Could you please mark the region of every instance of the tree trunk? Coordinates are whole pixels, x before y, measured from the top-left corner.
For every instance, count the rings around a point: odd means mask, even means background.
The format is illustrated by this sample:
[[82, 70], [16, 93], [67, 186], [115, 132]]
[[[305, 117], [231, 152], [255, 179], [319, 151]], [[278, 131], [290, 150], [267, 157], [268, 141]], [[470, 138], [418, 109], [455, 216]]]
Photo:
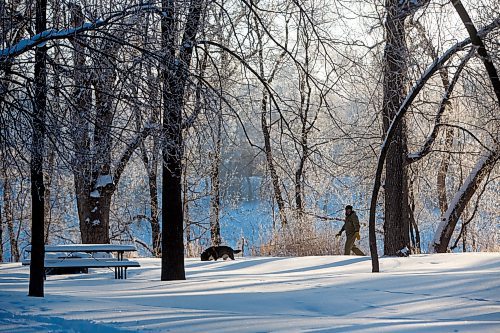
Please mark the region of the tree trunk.
[[153, 254], [156, 258], [161, 256], [161, 235], [159, 219], [158, 187], [157, 180], [158, 157], [159, 149], [158, 137], [155, 133], [153, 147], [153, 151], [150, 162], [144, 145], [141, 145], [142, 155], [142, 159], [148, 174], [148, 184], [150, 200], [150, 207], [151, 211], [150, 222], [152, 233], [152, 244]]
[[[73, 163], [74, 173], [75, 192], [77, 201], [77, 209], [79, 217], [81, 238], [83, 243], [87, 243], [91, 242], [91, 238], [103, 236], [92, 235], [90, 226], [91, 222], [90, 212], [94, 209], [90, 201], [91, 171], [92, 173], [91, 158], [89, 155], [91, 139], [89, 135], [90, 129], [88, 118], [92, 100], [92, 96], [89, 73], [86, 63], [85, 47], [86, 43], [86, 37], [76, 36], [71, 41], [74, 49], [73, 53], [74, 65], [73, 79], [75, 83], [75, 87], [73, 91], [74, 109], [70, 111], [73, 117], [72, 121], [74, 125], [72, 133], [72, 137], [75, 155]], [[84, 15], [80, 6], [75, 4], [70, 4], [71, 21], [74, 27], [81, 26], [84, 22]], [[96, 243], [110, 243], [105, 240], [95, 239]]]
[[[139, 134], [136, 140], [130, 143], [126, 148], [114, 171], [111, 170], [111, 154], [113, 139], [113, 124], [115, 112], [113, 105], [114, 88], [116, 77], [117, 55], [123, 44], [117, 41], [124, 37], [125, 30], [120, 30], [118, 35], [111, 39], [103, 39], [99, 47], [104, 53], [98, 60], [94, 60], [94, 68], [89, 67], [86, 63], [86, 45], [84, 37], [78, 36], [72, 39], [74, 50], [75, 109], [73, 113], [75, 118], [75, 126], [73, 137], [75, 148], [75, 163], [73, 167], [75, 175], [75, 188], [80, 225], [82, 243], [109, 243], [109, 220], [112, 197], [121, 175], [133, 152], [150, 132], [146, 130]], [[81, 6], [70, 4], [72, 22], [75, 27], [83, 25], [84, 17]], [[93, 133], [89, 135], [89, 121], [95, 112]], [[95, 110], [91, 107], [92, 96], [95, 96]], [[89, 83], [92, 76], [93, 90]]]
[[2, 217], [2, 207], [0, 204], [0, 263], [4, 262], [3, 253], [4, 255], [3, 244], [4, 244], [3, 239], [3, 231], [4, 221]]
[[[47, 74], [46, 70], [47, 46], [36, 47], [35, 55], [34, 91], [33, 124], [33, 134], [31, 152], [31, 189], [32, 211], [32, 226], [31, 230], [32, 234], [29, 291], [29, 296], [44, 297], [44, 278], [45, 274], [44, 270], [44, 229], [45, 225], [44, 220], [44, 192], [43, 164], [45, 129], [45, 119], [47, 96]], [[36, 5], [36, 34], [40, 33], [46, 30], [46, 14], [47, 0], [37, 0]]]
[[[408, 193], [406, 162], [407, 149], [406, 142], [406, 128], [403, 119], [397, 126], [392, 140], [389, 144], [389, 149], [387, 155], [385, 179], [385, 213], [384, 236], [384, 254], [389, 255], [399, 255], [404, 248], [410, 248], [409, 230]], [[405, 90], [407, 65], [407, 53], [404, 22], [405, 16], [403, 16], [396, 0], [391, 0], [386, 2], [386, 19], [385, 26], [386, 44], [384, 52], [384, 77], [383, 122], [384, 134], [388, 131], [391, 121], [395, 116], [406, 94]]]
[[[44, 197], [45, 199], [45, 225], [44, 229], [45, 235], [45, 244], [49, 244], [51, 225], [53, 221], [52, 216], [52, 210], [51, 189], [55, 172], [56, 148], [51, 140], [49, 140], [47, 149], [48, 151], [47, 166], [44, 173], [45, 191]], [[52, 66], [52, 70], [53, 94], [55, 108], [51, 111], [55, 113], [64, 107], [60, 106], [65, 104], [61, 100], [61, 71], [58, 65]], [[57, 29], [61, 26], [62, 17], [61, 6], [61, 2], [57, 1], [52, 4], [52, 26]], [[54, 48], [54, 63], [59, 64], [64, 61], [62, 53], [59, 48]], [[51, 129], [55, 132], [59, 132], [61, 126], [56, 122], [55, 127], [57, 128]]]
[[153, 254], [156, 258], [161, 256], [161, 234], [159, 221], [159, 217], [158, 194], [157, 179], [156, 178], [157, 174], [156, 170], [148, 177], [149, 191], [150, 195], [151, 215], [152, 242], [153, 248]]
[[80, 228], [82, 240], [82, 243], [87, 244], [110, 244], [109, 233], [109, 216], [111, 204], [111, 193], [103, 193], [103, 194], [92, 192], [90, 196], [86, 195], [86, 199], [81, 198], [78, 204], [78, 210], [80, 221]]
[[[92, 177], [85, 183], [90, 186], [85, 189], [87, 196], [83, 205], [79, 205], [80, 213], [84, 219], [84, 227], [81, 231], [82, 235], [82, 241], [85, 243], [110, 243], [109, 232], [109, 219], [112, 196], [114, 192], [117, 179], [113, 179], [111, 171], [112, 127], [114, 117], [114, 113], [112, 100], [114, 82], [116, 78], [115, 63], [105, 56], [100, 64], [103, 68], [98, 70], [98, 78], [94, 83], [95, 90], [96, 114], [95, 126], [93, 136], [93, 146], [95, 151], [93, 157], [90, 176]], [[104, 50], [114, 50], [113, 46], [105, 44]]]
[[274, 192], [274, 196], [277, 204], [281, 223], [282, 227], [286, 226], [288, 222], [287, 217], [285, 211], [285, 205], [281, 191], [279, 179], [274, 163], [270, 135], [270, 127], [267, 123], [267, 108], [268, 94], [267, 90], [263, 89], [262, 95], [261, 106], [261, 126], [263, 134], [264, 144], [264, 150], [266, 157], [267, 164], [271, 178]]
[[161, 28], [162, 38], [162, 45], [165, 49], [165, 60], [163, 72], [163, 150], [162, 155], [163, 159], [162, 174], [163, 181], [162, 190], [162, 259], [161, 280], [185, 280], [183, 231], [182, 178], [183, 142], [182, 129], [182, 112], [184, 105], [184, 96], [196, 35], [198, 31], [204, 2], [199, 0], [192, 0], [189, 6], [183, 38], [180, 44], [179, 58], [176, 60], [176, 52], [177, 48], [175, 34], [177, 27], [174, 17], [175, 3], [171, 0], [162, 0], [162, 12], [167, 14], [162, 16]]
[[18, 262], [20, 258], [18, 243], [14, 225], [14, 217], [12, 203], [12, 196], [11, 179], [7, 178], [7, 174], [4, 170], [3, 175], [4, 179], [3, 190], [3, 197], [5, 220], [7, 225], [7, 229], [9, 238], [10, 248], [10, 252], [11, 256], [10, 260], [14, 262]]
[[[285, 204], [281, 190], [279, 178], [274, 164], [274, 160], [271, 142], [270, 127], [267, 122], [267, 112], [269, 93], [265, 86], [262, 90], [261, 109], [261, 127], [263, 135], [264, 145], [264, 150], [274, 192], [274, 197], [277, 205], [282, 227], [286, 226], [288, 222], [285, 210]], [[261, 33], [258, 27], [260, 23], [256, 22], [256, 29], [259, 46], [258, 52], [259, 58], [260, 75], [263, 80], [265, 80], [264, 64], [263, 45]], [[271, 84], [273, 77], [274, 71], [266, 83]], [[277, 68], [280, 60], [278, 60], [274, 67]]]
[[300, 149], [299, 154], [299, 161], [297, 169], [295, 171], [295, 204], [299, 221], [301, 221], [304, 211], [304, 173], [305, 165], [309, 155], [309, 133], [314, 124], [315, 121], [309, 119], [309, 115], [311, 106], [311, 97], [312, 91], [309, 79], [309, 55], [310, 41], [307, 35], [301, 37], [305, 39], [304, 43], [305, 55], [304, 63], [303, 67], [306, 72], [301, 74], [301, 68], [299, 68], [300, 83], [299, 87], [300, 91], [300, 104], [299, 117], [301, 124], [300, 137], [297, 141]]
[[183, 168], [183, 188], [182, 192], [183, 210], [183, 216], [185, 223], [185, 235], [187, 244], [186, 245], [187, 249], [187, 253], [189, 257], [193, 257], [194, 253], [192, 243], [191, 227], [191, 223], [189, 215], [189, 209], [188, 184], [187, 167], [187, 163], [184, 163]]
[[[441, 160], [438, 171], [436, 184], [437, 186], [438, 198], [438, 202], [442, 217], [448, 209], [448, 204], [446, 179], [450, 163], [450, 155], [448, 152]], [[452, 146], [453, 142], [454, 132], [452, 128], [448, 128], [445, 133], [445, 150], [450, 150]]]
[[411, 179], [409, 185], [409, 208], [410, 230], [412, 247], [411, 248], [411, 253], [415, 253], [417, 254], [421, 253], [420, 234], [417, 222], [415, 218], [415, 200], [413, 188], [413, 179]]
[[462, 245], [462, 250], [464, 253], [467, 252], [467, 225], [464, 225], [463, 228]]
[[[4, 189], [3, 193], [4, 201], [3, 200], [5, 219], [5, 224], [0, 214], [0, 244], [0, 249], [1, 257], [0, 261], [4, 261], [3, 242], [3, 235], [4, 227], [7, 226], [7, 231], [11, 248], [10, 255], [11, 253], [10, 261], [19, 261], [20, 258], [16, 233], [14, 231], [14, 226], [12, 204], [12, 200], [10, 179], [7, 178], [7, 169], [8, 165], [7, 160], [8, 156], [4, 154], [5, 150], [3, 148], [0, 152], [0, 159], [2, 162], [2, 175], [4, 179]], [[0, 112], [4, 112], [5, 99], [8, 96], [9, 88], [12, 82], [12, 69], [13, 61], [8, 60], [0, 62], [0, 70], [3, 75], [0, 79]], [[12, 37], [11, 45], [19, 43], [24, 34], [25, 28], [22, 21], [18, 21], [10, 27], [6, 26], [2, 26], [2, 32], [0, 35], [0, 44], [5, 45], [7, 35]], [[20, 1], [8, 3], [2, 2], [0, 5], [0, 13], [3, 17], [16, 16], [20, 6]], [[8, 194], [6, 194], [6, 185], [8, 188]], [[11, 6], [9, 11], [7, 5]], [[1, 133], [2, 136], [6, 134]]]
[[51, 146], [49, 154], [47, 163], [47, 167], [44, 173], [44, 181], [45, 191], [44, 196], [45, 200], [44, 209], [45, 218], [44, 233], [45, 236], [44, 243], [48, 245], [50, 233], [50, 226], [52, 221], [51, 214], [52, 209], [51, 204], [51, 186], [54, 173], [55, 153], [54, 149]]
[[479, 186], [481, 182], [493, 168], [500, 157], [500, 147], [497, 143], [496, 146], [478, 161], [468, 177], [458, 191], [450, 204], [448, 209], [439, 225], [435, 235], [433, 249], [438, 253], [443, 253], [447, 252], [449, 243], [455, 229], [457, 223], [460, 218], [462, 213]]
[[222, 107], [220, 106], [218, 110], [217, 119], [215, 138], [215, 148], [212, 165], [211, 180], [210, 205], [210, 225], [212, 246], [217, 246], [221, 245], [220, 222], [220, 167], [221, 163], [222, 123]]

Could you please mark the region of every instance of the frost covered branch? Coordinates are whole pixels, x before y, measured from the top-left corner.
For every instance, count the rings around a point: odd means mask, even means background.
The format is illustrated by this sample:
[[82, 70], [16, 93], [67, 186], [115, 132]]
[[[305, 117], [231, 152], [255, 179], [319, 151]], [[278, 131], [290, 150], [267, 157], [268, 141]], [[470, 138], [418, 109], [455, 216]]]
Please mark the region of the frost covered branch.
[[6, 62], [11, 58], [18, 56], [36, 47], [45, 45], [48, 42], [54, 40], [67, 39], [88, 31], [93, 31], [118, 21], [128, 16], [135, 15], [141, 11], [150, 11], [157, 12], [157, 7], [150, 5], [143, 5], [141, 4], [128, 7], [120, 11], [113, 13], [106, 18], [84, 23], [76, 27], [58, 30], [56, 29], [48, 29], [29, 38], [23, 39], [10, 47], [0, 50], [0, 63]]
[[412, 163], [417, 161], [421, 159], [430, 153], [432, 146], [436, 139], [439, 132], [439, 128], [441, 127], [441, 119], [443, 114], [450, 99], [452, 93], [460, 75], [466, 64], [471, 58], [474, 53], [474, 48], [468, 54], [461, 62], [458, 67], [451, 81], [442, 98], [439, 109], [435, 118], [435, 123], [433, 129], [422, 147], [419, 151], [415, 153], [411, 153], [407, 155], [407, 163]]
[[133, 153], [142, 143], [157, 127], [153, 125], [145, 125], [144, 129], [139, 133], [137, 135], [127, 146], [125, 150], [122, 154], [117, 165], [113, 178], [116, 184], [117, 184], [125, 168]]
[[500, 144], [496, 143], [494, 148], [486, 154], [484, 152], [481, 159], [476, 164], [465, 181], [455, 195], [441, 221], [436, 231], [432, 250], [439, 253], [443, 253], [446, 252], [448, 245], [457, 223], [462, 213], [481, 182], [484, 178], [493, 168], [500, 158]]

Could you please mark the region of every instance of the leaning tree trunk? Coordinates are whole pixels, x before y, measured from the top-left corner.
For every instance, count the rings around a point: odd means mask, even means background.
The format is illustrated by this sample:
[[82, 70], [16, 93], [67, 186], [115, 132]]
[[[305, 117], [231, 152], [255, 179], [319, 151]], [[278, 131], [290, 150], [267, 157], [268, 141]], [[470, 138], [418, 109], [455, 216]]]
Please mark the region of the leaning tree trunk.
[[[44, 192], [43, 164], [45, 129], [45, 119], [47, 96], [47, 73], [46, 69], [47, 55], [47, 48], [45, 45], [36, 48], [35, 53], [34, 94], [33, 117], [32, 123], [33, 129], [33, 134], [31, 152], [31, 161], [30, 165], [31, 173], [32, 228], [31, 255], [30, 269], [29, 296], [44, 297], [44, 258], [45, 254], [44, 247]], [[37, 0], [36, 5], [36, 33], [39, 34], [46, 30], [46, 18], [47, 0]]]
[[199, 29], [204, 2], [200, 0], [191, 0], [189, 7], [178, 59], [176, 57], [176, 52], [178, 48], [176, 44], [176, 33], [177, 25], [174, 19], [175, 15], [175, 3], [170, 0], [162, 0], [162, 12], [167, 14], [162, 16], [161, 28], [162, 44], [165, 50], [165, 59], [163, 73], [163, 150], [162, 155], [163, 159], [162, 174], [163, 181], [162, 190], [162, 257], [161, 280], [185, 280], [184, 257], [182, 185], [182, 162], [183, 158], [182, 113], [184, 105], [184, 98], [196, 35]]
[[[406, 161], [407, 150], [406, 137], [406, 127], [403, 119], [397, 126], [393, 138], [389, 143], [385, 171], [385, 213], [384, 236], [384, 254], [389, 255], [399, 255], [404, 248], [410, 248], [409, 230], [408, 191]], [[407, 52], [404, 23], [405, 17], [400, 9], [398, 0], [391, 0], [386, 2], [386, 20], [385, 24], [386, 44], [383, 59], [384, 64], [383, 127], [386, 134], [391, 121], [395, 116], [406, 94], [405, 90], [407, 66]]]
[[471, 172], [469, 176], [458, 191], [449, 206], [449, 207], [437, 229], [434, 240], [434, 252], [443, 253], [447, 252], [448, 246], [458, 221], [460, 218], [462, 213], [479, 186], [481, 182], [493, 168], [500, 157], [500, 146], [498, 143], [494, 149], [493, 149], [481, 159], [478, 162]]

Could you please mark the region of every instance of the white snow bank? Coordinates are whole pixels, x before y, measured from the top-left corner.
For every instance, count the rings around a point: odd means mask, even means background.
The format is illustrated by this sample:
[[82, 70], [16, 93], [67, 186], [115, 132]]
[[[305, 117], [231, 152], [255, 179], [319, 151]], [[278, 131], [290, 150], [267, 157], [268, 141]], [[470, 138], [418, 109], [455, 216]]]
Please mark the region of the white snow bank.
[[337, 256], [290, 258], [239, 258], [235, 261], [202, 262], [197, 259], [186, 259], [187, 281], [160, 282], [160, 259], [139, 259], [142, 268], [128, 269], [128, 280], [113, 280], [114, 273], [109, 270], [93, 270], [90, 274], [49, 276], [45, 285], [46, 298], [27, 298], [29, 268], [16, 264], [0, 264], [0, 324], [9, 331], [24, 332], [122, 332], [127, 331], [150, 332], [302, 332], [309, 331], [336, 332], [494, 332], [500, 325], [500, 254], [483, 253], [479, 254], [441, 254], [413, 256], [408, 258], [380, 258], [382, 273], [372, 274], [369, 257]]

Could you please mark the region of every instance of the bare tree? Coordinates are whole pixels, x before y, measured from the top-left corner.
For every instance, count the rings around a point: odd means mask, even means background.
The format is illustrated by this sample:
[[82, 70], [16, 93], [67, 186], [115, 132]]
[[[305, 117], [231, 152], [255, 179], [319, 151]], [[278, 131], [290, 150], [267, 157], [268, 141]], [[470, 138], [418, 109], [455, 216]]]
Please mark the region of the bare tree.
[[161, 280], [185, 280], [184, 260], [182, 186], [182, 171], [183, 139], [182, 135], [183, 119], [182, 114], [184, 103], [184, 95], [188, 79], [189, 72], [196, 36], [198, 32], [205, 3], [201, 0], [191, 0], [189, 6], [182, 38], [179, 44], [181, 48], [177, 56], [177, 23], [175, 19], [175, 11], [176, 1], [168, 0], [162, 0], [162, 9], [163, 14], [161, 22], [162, 44], [165, 54], [162, 74], [163, 84], [163, 131], [162, 154], [163, 158], [162, 175], [163, 182], [162, 187], [162, 265]]
[[[483, 153], [482, 156], [472, 170], [469, 176], [465, 181], [456, 194], [443, 217], [441, 222], [437, 229], [434, 241], [434, 250], [437, 252], [446, 252], [452, 235], [455, 229], [457, 223], [463, 211], [478, 188], [481, 182], [491, 171], [500, 157], [500, 145], [497, 138], [493, 138], [494, 142], [492, 146], [487, 153]], [[468, 13], [462, 4], [460, 0], [454, 0], [452, 3], [461, 19], [470, 37], [472, 43], [477, 49], [478, 54], [483, 63], [489, 78], [497, 100], [498, 106], [500, 109], [500, 79], [496, 68], [490, 56], [488, 51]]]
[[[38, 46], [35, 52], [34, 92], [33, 115], [33, 134], [31, 152], [31, 189], [32, 211], [32, 242], [30, 269], [29, 296], [44, 297], [44, 278], [45, 274], [44, 263], [45, 252], [44, 247], [45, 210], [44, 197], [45, 193], [43, 171], [43, 162], [45, 147], [44, 143], [45, 137], [45, 122], [47, 102], [47, 46]], [[36, 33], [40, 33], [46, 30], [47, 20], [46, 16], [47, 10], [47, 0], [36, 0]]]
[[[385, 202], [384, 241], [384, 254], [389, 255], [396, 255], [405, 253], [404, 249], [410, 249], [409, 231], [408, 178], [406, 165], [407, 143], [406, 125], [403, 118], [396, 128], [392, 140], [387, 143], [389, 147], [385, 169], [385, 181], [384, 188]], [[411, 14], [409, 2], [405, 1], [392, 0], [385, 3], [386, 14], [385, 19], [385, 46], [383, 60], [384, 67], [383, 90], [383, 124], [384, 134], [388, 132], [391, 121], [395, 116], [406, 94], [407, 76], [407, 63], [408, 53], [406, 42], [405, 19]]]

